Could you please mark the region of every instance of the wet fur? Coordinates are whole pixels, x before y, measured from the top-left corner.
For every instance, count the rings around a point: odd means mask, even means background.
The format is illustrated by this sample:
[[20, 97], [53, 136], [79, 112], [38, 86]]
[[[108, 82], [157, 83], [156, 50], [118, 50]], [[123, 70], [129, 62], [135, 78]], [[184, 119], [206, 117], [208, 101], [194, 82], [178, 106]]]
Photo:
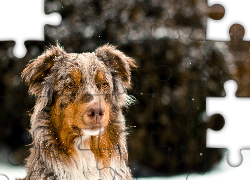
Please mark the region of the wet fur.
[[[93, 53], [84, 53], [80, 54], [72, 53], [67, 53], [58, 45], [49, 48], [41, 55], [37, 59], [31, 60], [22, 73], [22, 77], [29, 86], [29, 93], [37, 98], [33, 113], [31, 117], [31, 124], [30, 133], [33, 139], [31, 153], [26, 162], [26, 167], [28, 171], [25, 180], [36, 180], [51, 179], [70, 180], [121, 179], [132, 179], [131, 173], [127, 164], [128, 158], [126, 140], [126, 129], [124, 117], [122, 113], [122, 108], [127, 106], [133, 101], [126, 93], [127, 89], [131, 88], [130, 78], [131, 74], [130, 71], [131, 67], [135, 67], [134, 61], [111, 45], [105, 45], [98, 48]], [[103, 130], [98, 130], [95, 136], [92, 130], [87, 130], [90, 126], [85, 119], [88, 106], [94, 103], [103, 106], [105, 113], [103, 121], [99, 123]]]

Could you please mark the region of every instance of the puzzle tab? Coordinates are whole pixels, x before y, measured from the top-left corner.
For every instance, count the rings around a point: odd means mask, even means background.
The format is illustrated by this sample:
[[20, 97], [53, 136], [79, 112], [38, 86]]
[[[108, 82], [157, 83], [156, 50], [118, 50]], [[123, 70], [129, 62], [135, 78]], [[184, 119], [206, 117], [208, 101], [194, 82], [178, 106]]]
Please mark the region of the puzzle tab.
[[243, 4], [247, 4], [249, 2], [246, 0], [230, 0], [232, 1], [224, 0], [208, 0], [207, 2], [209, 7], [215, 4], [219, 4], [223, 6], [225, 9], [225, 14], [223, 18], [218, 21], [211, 19], [207, 18], [207, 31], [206, 38], [207, 40], [224, 41], [230, 41], [229, 32], [230, 27], [234, 24], [241, 24], [245, 29], [246, 33], [243, 39], [245, 41], [249, 41], [250, 39], [250, 32], [249, 34], [250, 25], [248, 19], [243, 17], [249, 17], [250, 15], [249, 6]]
[[227, 148], [229, 152], [227, 159], [228, 163], [232, 166], [237, 166], [241, 164], [242, 160], [242, 156], [239, 150], [246, 149], [250, 149], [250, 140], [249, 142], [250, 133], [249, 129], [250, 125], [250, 113], [249, 109], [250, 105], [250, 98], [239, 98], [235, 96], [237, 89], [237, 84], [234, 80], [230, 80], [224, 83], [224, 88], [226, 92], [226, 97], [206, 97], [206, 113], [208, 117], [214, 114], [221, 114], [225, 120], [225, 124], [223, 128], [218, 132], [216, 132], [210, 129], [207, 129], [207, 137], [206, 146], [212, 148]]
[[[16, 43], [12, 53], [17, 57], [20, 58], [24, 57], [26, 53], [26, 49], [23, 43], [27, 40], [37, 40], [44, 41], [44, 25], [47, 24], [55, 25], [59, 25], [61, 21], [61, 16], [57, 13], [52, 13], [47, 16], [44, 12], [44, 0], [35, 0], [37, 1], [29, 0], [21, 0], [23, 1], [15, 0], [10, 0], [6, 1], [0, 1], [0, 22], [1, 26], [0, 35], [0, 41], [7, 41], [14, 40]], [[15, 12], [15, 16], [11, 15]]]
[[7, 175], [4, 174], [0, 174], [0, 180], [10, 180]]

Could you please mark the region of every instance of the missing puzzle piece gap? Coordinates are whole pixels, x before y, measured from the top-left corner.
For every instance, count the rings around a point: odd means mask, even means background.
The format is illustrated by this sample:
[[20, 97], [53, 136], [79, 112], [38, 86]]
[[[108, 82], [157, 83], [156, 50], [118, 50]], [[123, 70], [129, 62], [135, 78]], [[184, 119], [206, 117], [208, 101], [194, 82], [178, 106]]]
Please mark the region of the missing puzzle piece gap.
[[250, 145], [249, 140], [250, 133], [249, 129], [250, 125], [250, 120], [249, 122], [250, 116], [249, 110], [250, 104], [250, 98], [239, 98], [235, 96], [237, 89], [237, 84], [234, 80], [230, 80], [224, 83], [224, 88], [226, 92], [226, 97], [206, 97], [206, 112], [208, 117], [214, 114], [221, 114], [225, 119], [225, 126], [219, 131], [213, 131], [209, 129], [207, 131], [207, 139], [206, 146], [213, 148], [226, 148], [229, 150], [228, 157], [228, 163], [232, 166], [238, 166], [241, 164], [242, 160], [241, 154], [238, 152], [242, 149], [250, 149]]

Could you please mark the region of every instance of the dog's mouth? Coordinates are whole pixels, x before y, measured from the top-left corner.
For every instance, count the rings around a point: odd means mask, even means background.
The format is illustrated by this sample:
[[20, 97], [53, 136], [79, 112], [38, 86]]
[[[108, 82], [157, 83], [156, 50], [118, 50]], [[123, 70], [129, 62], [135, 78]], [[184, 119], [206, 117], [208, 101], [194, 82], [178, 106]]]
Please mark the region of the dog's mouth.
[[81, 129], [81, 131], [84, 137], [85, 136], [95, 136], [101, 134], [101, 132], [102, 132], [104, 128], [103, 127], [99, 125], [94, 125], [96, 126], [91, 126], [87, 128]]
[[91, 126], [87, 128], [84, 129], [87, 130], [95, 130], [93, 131], [97, 130], [101, 130], [99, 129], [103, 128], [99, 125], [93, 125], [95, 126]]
[[100, 134], [103, 130], [104, 129], [100, 124], [96, 124], [92, 126], [88, 126], [85, 128], [80, 128], [77, 126], [73, 125], [72, 128], [74, 131], [80, 134], [82, 135], [80, 136], [96, 135]]

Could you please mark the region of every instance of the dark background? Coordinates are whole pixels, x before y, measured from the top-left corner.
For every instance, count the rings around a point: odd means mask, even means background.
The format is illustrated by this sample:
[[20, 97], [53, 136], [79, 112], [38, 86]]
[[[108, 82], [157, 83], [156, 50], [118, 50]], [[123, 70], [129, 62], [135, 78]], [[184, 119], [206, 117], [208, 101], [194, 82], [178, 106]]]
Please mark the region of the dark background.
[[212, 12], [207, 6], [205, 0], [129, 0], [125, 1], [121, 0], [45, 0], [45, 13], [58, 12], [62, 15], [62, 23], [56, 27], [45, 25], [45, 41], [29, 41], [25, 42], [28, 51], [25, 57], [21, 59], [16, 58], [11, 54], [15, 42], [0, 42], [0, 147], [9, 149], [9, 160], [12, 165], [23, 165], [23, 160], [28, 154], [28, 145], [31, 141], [28, 131], [29, 127], [29, 116], [35, 101], [34, 97], [28, 96], [28, 87], [22, 82], [20, 75], [28, 61], [37, 57], [51, 44], [56, 44], [56, 40], [69, 52], [79, 53], [92, 51], [99, 46], [108, 43], [116, 45], [118, 49], [135, 59], [139, 68], [132, 73], [133, 90], [129, 91], [138, 101], [128, 109], [124, 111], [129, 129], [129, 135], [128, 140], [130, 165], [134, 176], [138, 177], [145, 176], [157, 176], [191, 172], [203, 172], [211, 169], [218, 163], [222, 156], [222, 149], [212, 149], [206, 148], [206, 129], [211, 128], [218, 131], [223, 127], [224, 121], [221, 116], [217, 115], [207, 119], [205, 112], [206, 108], [205, 103], [206, 96], [224, 96], [223, 83], [230, 78], [238, 79], [239, 89], [238, 96], [249, 96], [248, 89], [249, 85], [248, 70], [249, 64], [246, 60], [248, 56], [249, 43], [241, 41], [244, 31], [240, 25], [234, 26], [230, 29], [232, 42], [221, 42], [205, 41], [206, 21], [207, 16], [220, 19], [224, 9], [214, 8]]

